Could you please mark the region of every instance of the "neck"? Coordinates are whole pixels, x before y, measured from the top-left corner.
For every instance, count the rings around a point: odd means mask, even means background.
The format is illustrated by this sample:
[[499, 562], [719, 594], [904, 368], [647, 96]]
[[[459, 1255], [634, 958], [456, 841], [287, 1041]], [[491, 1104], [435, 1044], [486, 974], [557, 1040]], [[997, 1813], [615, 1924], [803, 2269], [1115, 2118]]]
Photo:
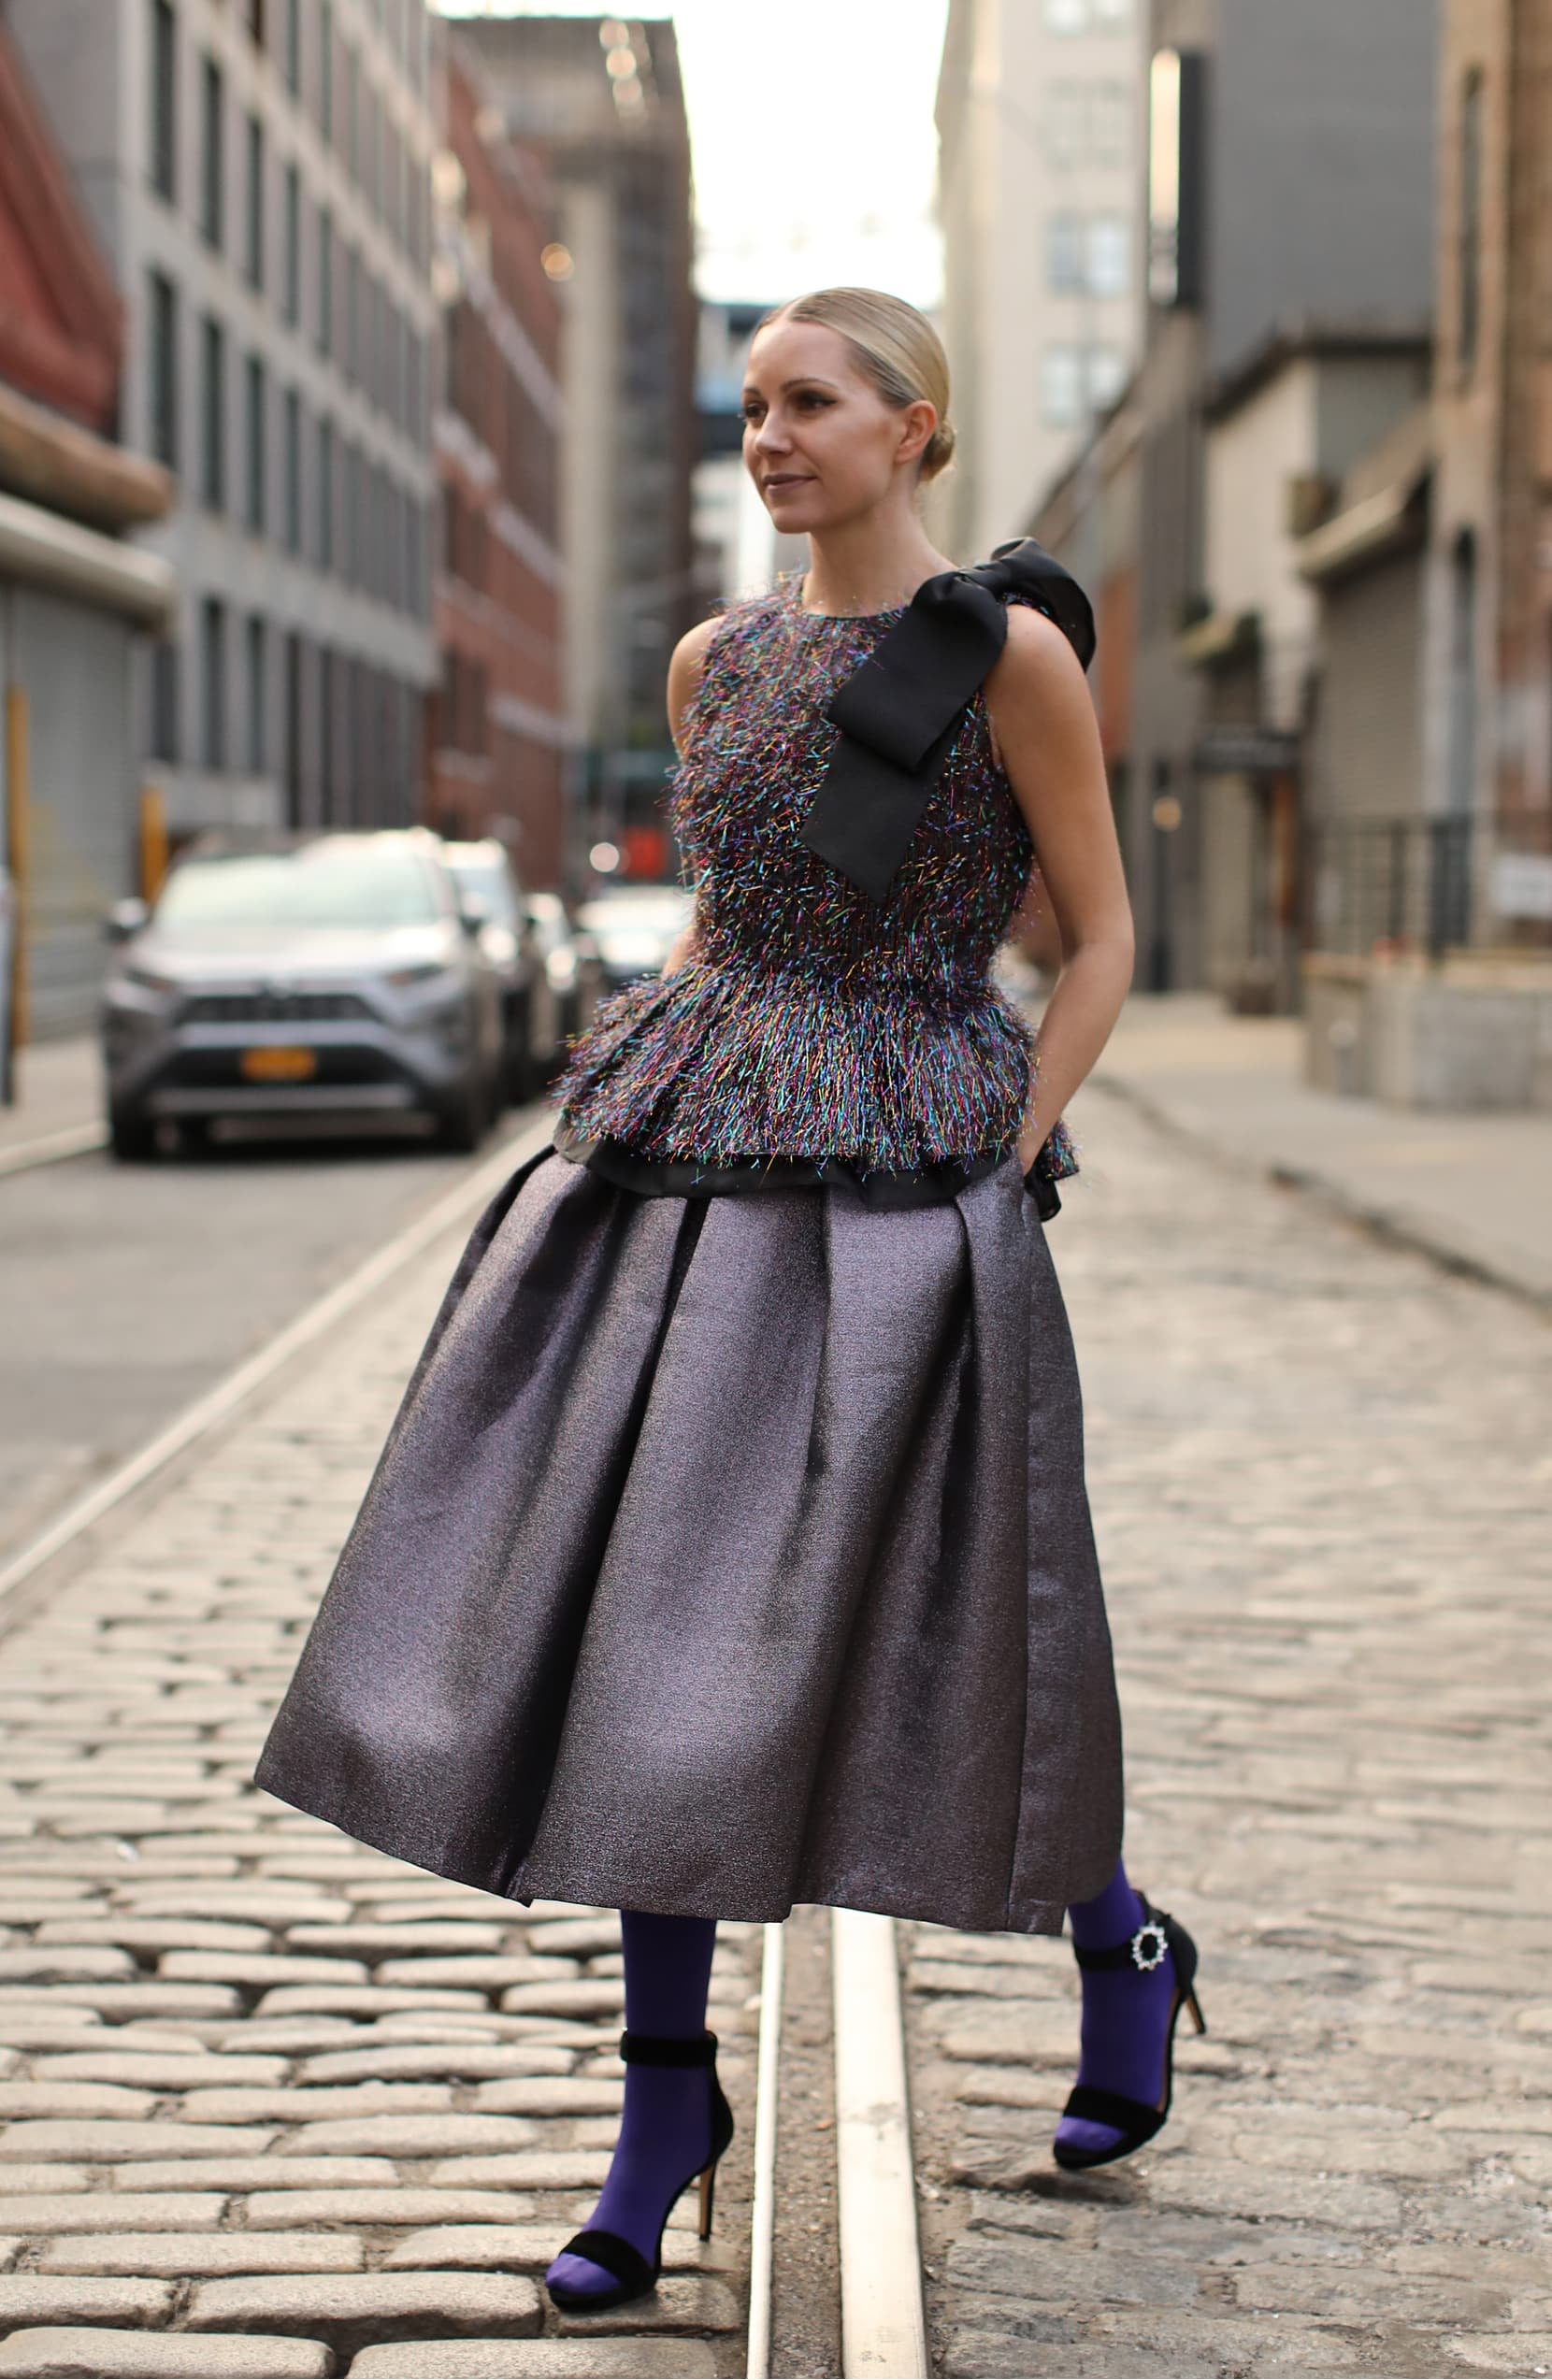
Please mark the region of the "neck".
[[927, 578], [955, 566], [934, 547], [915, 514], [899, 519], [881, 519], [876, 515], [810, 535], [810, 560], [801, 595], [806, 609], [815, 612], [870, 613], [909, 602]]

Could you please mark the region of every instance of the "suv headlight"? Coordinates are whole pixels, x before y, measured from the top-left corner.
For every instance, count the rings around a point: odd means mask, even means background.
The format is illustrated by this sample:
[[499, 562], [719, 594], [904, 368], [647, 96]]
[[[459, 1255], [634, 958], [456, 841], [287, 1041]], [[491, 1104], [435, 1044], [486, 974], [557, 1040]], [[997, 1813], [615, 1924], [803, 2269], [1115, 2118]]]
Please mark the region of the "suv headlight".
[[131, 964], [122, 968], [119, 981], [138, 990], [165, 996], [176, 994], [180, 988], [179, 982], [147, 968]]
[[402, 968], [388, 974], [385, 980], [392, 989], [400, 990], [427, 986], [441, 979], [451, 985], [458, 981], [456, 970], [438, 961], [427, 961]]

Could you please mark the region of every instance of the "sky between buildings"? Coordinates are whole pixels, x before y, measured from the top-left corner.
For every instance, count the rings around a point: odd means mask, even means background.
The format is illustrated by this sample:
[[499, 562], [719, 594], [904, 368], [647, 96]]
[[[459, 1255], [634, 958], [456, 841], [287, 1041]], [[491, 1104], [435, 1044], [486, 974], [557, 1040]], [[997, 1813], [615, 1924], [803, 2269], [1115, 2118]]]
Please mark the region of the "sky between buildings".
[[[698, 284], [707, 298], [774, 302], [812, 287], [850, 281], [887, 289], [920, 306], [933, 307], [941, 294], [941, 248], [932, 215], [936, 147], [933, 105], [947, 0], [893, 0], [886, 10], [870, 0], [783, 0], [779, 7], [749, 7], [738, 0], [662, 2], [621, 15], [673, 19], [679, 39], [690, 121], [698, 221]], [[600, 16], [599, 7], [576, 0], [447, 0], [448, 14]]]

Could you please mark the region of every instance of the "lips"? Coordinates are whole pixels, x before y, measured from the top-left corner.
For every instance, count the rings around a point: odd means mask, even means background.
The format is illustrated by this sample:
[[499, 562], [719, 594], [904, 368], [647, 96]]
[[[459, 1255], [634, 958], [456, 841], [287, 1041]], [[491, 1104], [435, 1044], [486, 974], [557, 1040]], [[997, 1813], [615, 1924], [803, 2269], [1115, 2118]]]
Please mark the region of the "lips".
[[766, 491], [773, 493], [809, 483], [812, 475], [769, 475], [764, 483]]

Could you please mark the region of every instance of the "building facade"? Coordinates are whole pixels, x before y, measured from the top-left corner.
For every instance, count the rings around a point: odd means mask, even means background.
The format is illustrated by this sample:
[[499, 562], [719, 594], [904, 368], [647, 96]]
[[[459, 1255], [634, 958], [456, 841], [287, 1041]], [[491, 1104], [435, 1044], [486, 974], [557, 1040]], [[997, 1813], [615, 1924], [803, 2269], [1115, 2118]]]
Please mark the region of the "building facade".
[[[1407, 0], [1375, 0], [1360, 13], [1338, 0], [1313, 0], [1294, 12], [1273, 0], [1150, 0], [1142, 198], [1147, 299], [1142, 353], [1119, 406], [1135, 467], [1108, 474], [1101, 458], [1116, 443], [1104, 425], [1027, 525], [1099, 554], [1115, 588], [1126, 587], [1131, 638], [1126, 752], [1112, 754], [1121, 835], [1139, 926], [1138, 988], [1160, 990], [1208, 983], [1214, 965], [1208, 924], [1215, 822], [1207, 781], [1220, 772], [1200, 741], [1210, 720], [1211, 673], [1203, 670], [1203, 624], [1229, 609], [1211, 581], [1240, 549], [1229, 528], [1209, 550], [1209, 404], [1261, 356], [1322, 323], [1375, 345], [1413, 340], [1432, 312], [1436, 18]], [[1329, 408], [1322, 440], [1272, 438], [1267, 454], [1279, 470], [1344, 469], [1365, 437], [1361, 407], [1344, 431]], [[1301, 635], [1294, 581], [1278, 590], [1279, 636]], [[1284, 497], [1275, 478], [1257, 496], [1263, 524]], [[1371, 391], [1368, 436], [1383, 427], [1386, 390]], [[1219, 449], [1224, 476], [1238, 469], [1233, 435]], [[1284, 651], [1279, 685], [1298, 680], [1300, 665]], [[1281, 400], [1305, 410], [1293, 376]]]
[[165, 628], [176, 610], [177, 583], [166, 565], [127, 544], [125, 532], [164, 516], [173, 497], [166, 472], [114, 444], [124, 327], [111, 276], [30, 78], [0, 19], [0, 1100], [13, 1094], [12, 1052], [27, 1042], [89, 1025], [102, 968], [102, 915], [115, 898], [139, 889], [138, 774], [134, 754], [134, 669], [147, 636]]
[[562, 371], [567, 428], [561, 513], [567, 580], [565, 638], [568, 702], [577, 757], [569, 818], [577, 854], [604, 839], [625, 851], [630, 871], [656, 875], [672, 864], [660, 805], [671, 753], [666, 712], [666, 667], [675, 641], [695, 620], [705, 589], [693, 549], [692, 483], [698, 450], [696, 407], [697, 314], [692, 286], [693, 223], [688, 133], [673, 25], [667, 19], [457, 17], [454, 30], [474, 50], [511, 136], [539, 153], [556, 193], [559, 243], [564, 252]]
[[176, 839], [202, 826], [398, 823], [420, 808], [424, 700], [437, 675], [431, 620], [430, 166], [435, 145], [425, 0], [9, 0], [7, 17], [70, 159], [119, 289], [127, 331], [120, 433], [163, 463], [179, 482], [177, 508], [142, 540], [176, 570], [180, 589], [178, 628], [139, 671], [137, 746]]
[[451, 836], [496, 835], [510, 847], [526, 885], [553, 889], [566, 870], [564, 804], [569, 729], [565, 704], [562, 641], [564, 575], [558, 537], [563, 407], [559, 377], [559, 254], [550, 189], [537, 158], [510, 138], [473, 53], [455, 36], [437, 40], [438, 112], [445, 141], [436, 172], [435, 280], [441, 319], [434, 425], [441, 520], [435, 577], [441, 681], [428, 711], [427, 821]]
[[1142, 0], [951, 0], [937, 101], [940, 216], [944, 246], [943, 334], [951, 363], [957, 442], [955, 466], [929, 500], [934, 532], [956, 557], [976, 559], [1016, 532], [1129, 376], [1141, 344], [1143, 253], [1139, 199], [1145, 8]]

